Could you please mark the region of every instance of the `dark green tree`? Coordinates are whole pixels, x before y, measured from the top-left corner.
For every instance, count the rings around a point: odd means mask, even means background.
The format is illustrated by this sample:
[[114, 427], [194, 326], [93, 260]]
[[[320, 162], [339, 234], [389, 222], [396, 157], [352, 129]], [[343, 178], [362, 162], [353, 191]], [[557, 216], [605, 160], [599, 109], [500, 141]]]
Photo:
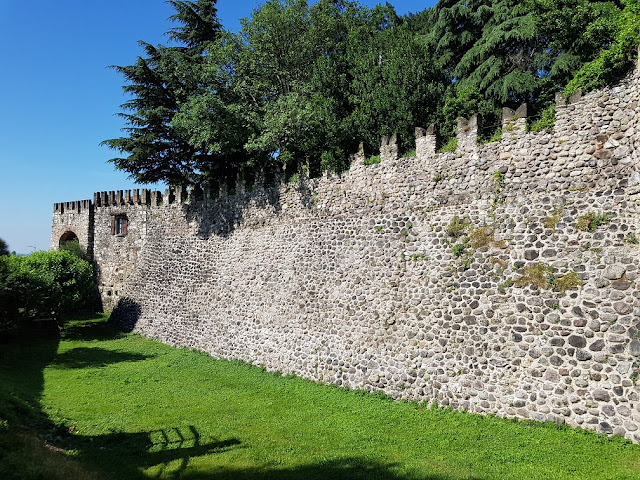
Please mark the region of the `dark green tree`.
[[529, 100], [533, 95], [539, 75], [537, 57], [538, 53], [541, 49], [534, 16], [529, 8], [518, 0], [497, 0], [482, 8], [480, 16], [485, 17], [482, 28], [482, 34], [461, 57], [453, 72], [462, 87], [476, 88], [486, 98], [493, 100], [496, 105], [503, 104], [513, 106]]
[[350, 30], [347, 54], [349, 59], [351, 84], [349, 90], [350, 111], [349, 118], [351, 128], [365, 143], [365, 147], [374, 151], [379, 147], [381, 135], [399, 134], [401, 149], [407, 150], [413, 147], [415, 126], [427, 126], [436, 120], [438, 108], [447, 83], [447, 77], [437, 65], [429, 50], [420, 42], [419, 35], [397, 15], [392, 5], [377, 6], [368, 13], [367, 22]]
[[490, 2], [486, 0], [472, 0], [468, 1], [454, 0], [441, 0], [431, 9], [414, 16], [410, 20], [415, 30], [422, 34], [421, 41], [431, 51], [439, 65], [449, 74], [450, 78], [454, 78], [454, 71], [463, 56], [478, 40], [482, 35], [483, 26], [490, 16]]
[[139, 42], [145, 53], [134, 65], [113, 67], [123, 75], [127, 83], [123, 88], [132, 98], [121, 106], [124, 112], [119, 114], [128, 123], [124, 130], [127, 136], [105, 140], [104, 144], [126, 155], [111, 160], [118, 169], [128, 172], [132, 178], [141, 183], [163, 181], [173, 184], [180, 184], [199, 180], [200, 172], [209, 170], [216, 159], [208, 150], [194, 147], [182, 130], [172, 124], [174, 117], [191, 98], [202, 90], [200, 70], [204, 62], [203, 53], [209, 43], [218, 39], [221, 34], [221, 27], [217, 19], [216, 0], [179, 1], [171, 0], [170, 3], [178, 12], [170, 18], [181, 25], [168, 32], [170, 40], [181, 43], [180, 46], [155, 46], [145, 42]]
[[1, 237], [0, 240], [0, 256], [7, 256], [10, 254], [9, 250], [8, 245]]

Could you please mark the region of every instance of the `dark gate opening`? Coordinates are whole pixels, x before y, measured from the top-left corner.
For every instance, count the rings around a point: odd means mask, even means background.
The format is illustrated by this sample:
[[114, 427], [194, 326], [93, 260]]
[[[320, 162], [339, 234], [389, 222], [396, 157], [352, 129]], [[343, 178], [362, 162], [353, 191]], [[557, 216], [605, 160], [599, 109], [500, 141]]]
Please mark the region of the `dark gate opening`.
[[69, 242], [79, 242], [79, 240], [77, 236], [74, 232], [70, 231], [66, 231], [60, 238], [59, 242], [59, 246], [61, 246], [66, 243]]

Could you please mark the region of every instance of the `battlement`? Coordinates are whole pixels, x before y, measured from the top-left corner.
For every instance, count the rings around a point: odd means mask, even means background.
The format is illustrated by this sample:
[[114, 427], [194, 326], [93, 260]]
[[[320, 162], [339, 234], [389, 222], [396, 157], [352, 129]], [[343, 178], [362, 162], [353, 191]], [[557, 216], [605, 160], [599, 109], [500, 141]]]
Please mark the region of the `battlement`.
[[[585, 154], [579, 157], [589, 168], [575, 169], [570, 175], [579, 188], [590, 182], [591, 176], [581, 183], [584, 175], [593, 173], [592, 167], [606, 167], [606, 160], [616, 163], [615, 159], [627, 156], [633, 152], [633, 146], [620, 137], [618, 130], [633, 118], [623, 101], [639, 90], [637, 85], [640, 74], [640, 69], [618, 86], [591, 93], [584, 97], [579, 89], [567, 99], [559, 92], [556, 97], [556, 117], [553, 132], [526, 132], [527, 105], [523, 104], [518, 109], [503, 108], [501, 121], [502, 139], [491, 143], [478, 144], [478, 117], [459, 118], [457, 126], [457, 147], [454, 152], [436, 153], [437, 139], [434, 126], [415, 128], [415, 159], [403, 159], [402, 163], [418, 163], [424, 170], [437, 172], [437, 177], [450, 178], [464, 176], [464, 170], [481, 164], [483, 169], [506, 169], [505, 164], [524, 157], [535, 157], [537, 153], [531, 143], [532, 139], [547, 138], [545, 149], [567, 150], [560, 145], [566, 142], [584, 145]], [[163, 192], [146, 189], [120, 190], [96, 192], [93, 199], [93, 208], [103, 208], [123, 206], [141, 206], [154, 207], [202, 201], [222, 201], [228, 198], [257, 194], [265, 188], [264, 174], [259, 173], [251, 185], [246, 185], [243, 178], [222, 179], [216, 184], [197, 186], [171, 186]], [[367, 166], [362, 145], [351, 157], [351, 169], [337, 176], [326, 171], [322, 178], [312, 180], [326, 182], [341, 182], [345, 175], [357, 176], [376, 175], [383, 171], [391, 173], [401, 167], [398, 162], [400, 155], [397, 134], [381, 138], [380, 163]], [[66, 211], [81, 212], [91, 207], [90, 200], [54, 204], [54, 212], [60, 214]], [[275, 179], [275, 187], [281, 189], [290, 187], [282, 173]], [[298, 176], [300, 183], [308, 184], [311, 180], [302, 175]], [[564, 158], [575, 156], [571, 150], [559, 155]], [[527, 176], [536, 177], [530, 167]], [[514, 157], [513, 150], [518, 149], [519, 155]]]
[[78, 201], [64, 202], [58, 203], [54, 203], [54, 214], [73, 213], [71, 212], [79, 213], [90, 210], [92, 205], [90, 200], [82, 200]]

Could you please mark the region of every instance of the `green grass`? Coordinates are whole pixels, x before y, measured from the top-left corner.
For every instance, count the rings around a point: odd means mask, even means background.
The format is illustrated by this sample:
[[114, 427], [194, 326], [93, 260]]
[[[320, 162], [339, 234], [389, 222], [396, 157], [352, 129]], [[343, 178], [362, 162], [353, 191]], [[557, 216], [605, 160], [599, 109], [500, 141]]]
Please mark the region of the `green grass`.
[[[282, 376], [238, 362], [216, 360], [197, 352], [169, 347], [133, 334], [122, 334], [110, 329], [102, 318], [70, 322], [62, 339], [43, 338], [0, 345], [0, 416], [6, 428], [0, 431], [0, 473], [9, 468], [1, 446], [18, 432], [55, 446], [52, 455], [75, 461], [79, 469], [97, 473], [103, 479], [157, 479], [395, 479], [464, 480], [473, 479], [640, 479], [640, 448], [622, 440], [548, 424], [514, 421], [431, 408], [413, 403], [391, 401], [388, 397], [316, 384], [302, 379]], [[54, 478], [46, 475], [26, 477], [5, 475], [0, 478]]]

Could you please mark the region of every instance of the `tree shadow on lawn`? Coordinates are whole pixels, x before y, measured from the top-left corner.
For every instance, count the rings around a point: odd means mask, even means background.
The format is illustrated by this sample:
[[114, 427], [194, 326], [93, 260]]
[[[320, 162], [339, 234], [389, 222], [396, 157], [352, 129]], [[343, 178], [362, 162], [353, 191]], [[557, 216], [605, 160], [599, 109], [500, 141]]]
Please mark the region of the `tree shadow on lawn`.
[[183, 480], [313, 480], [418, 480], [482, 480], [481, 477], [471, 475], [458, 477], [450, 475], [431, 474], [427, 475], [402, 475], [392, 471], [398, 466], [394, 464], [384, 464], [357, 457], [342, 458], [314, 464], [303, 465], [288, 469], [266, 468], [232, 469], [218, 470], [214, 473], [187, 473], [179, 478]]
[[135, 354], [104, 349], [95, 347], [91, 348], [78, 347], [63, 353], [58, 354], [52, 362], [51, 365], [57, 368], [67, 369], [101, 367], [120, 362], [131, 362], [145, 360], [154, 356], [150, 355]]
[[152, 469], [154, 473], [151, 477], [156, 478], [164, 474], [165, 478], [182, 478], [191, 458], [227, 452], [239, 446], [241, 442], [235, 438], [204, 441], [194, 426], [169, 428], [147, 432], [133, 433], [118, 432], [90, 437], [71, 437], [66, 447], [78, 450], [78, 458], [82, 463], [103, 474], [108, 478], [120, 478], [130, 480], [151, 478], [142, 471]]
[[[170, 478], [178, 478], [186, 468], [191, 458], [224, 452], [240, 444], [239, 440], [232, 438], [224, 440], [208, 439], [204, 442], [195, 427], [168, 428], [151, 432], [129, 433], [114, 433], [92, 436], [83, 436], [70, 433], [68, 426], [55, 423], [42, 411], [40, 402], [44, 387], [43, 370], [51, 365], [63, 368], [101, 367], [119, 362], [139, 361], [150, 357], [98, 348], [79, 347], [57, 355], [60, 340], [59, 336], [44, 336], [30, 329], [24, 329], [9, 342], [0, 346], [0, 419], [5, 422], [6, 434], [0, 427], [0, 446], [10, 440], [15, 433], [29, 437], [35, 442], [46, 446], [47, 455], [67, 457], [57, 449], [77, 451], [72, 458], [106, 478], [138, 479], [149, 478], [142, 474], [142, 469], [154, 467], [171, 470]], [[120, 334], [102, 320], [84, 324], [71, 321], [63, 336], [89, 341], [97, 339], [117, 338]], [[15, 466], [4, 464], [3, 452], [0, 447], [0, 469], [11, 468], [6, 474], [11, 478], [22, 478]], [[47, 478], [45, 469], [43, 475], [37, 478]], [[109, 474], [117, 469], [118, 475]]]
[[79, 341], [100, 341], [113, 340], [124, 337], [127, 333], [109, 324], [102, 318], [96, 319], [94, 314], [91, 318], [78, 317], [73, 320], [65, 322], [65, 329], [63, 335], [66, 340]]

